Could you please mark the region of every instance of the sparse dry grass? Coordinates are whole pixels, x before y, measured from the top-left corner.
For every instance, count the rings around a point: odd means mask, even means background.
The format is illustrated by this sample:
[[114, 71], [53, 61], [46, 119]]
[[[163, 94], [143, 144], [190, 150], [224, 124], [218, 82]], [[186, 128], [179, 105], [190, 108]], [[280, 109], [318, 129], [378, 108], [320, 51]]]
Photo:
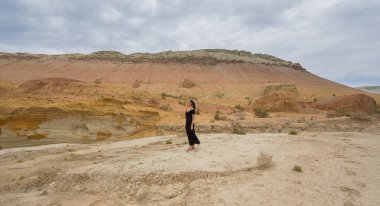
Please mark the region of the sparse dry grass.
[[112, 135], [113, 134], [107, 131], [100, 131], [98, 132], [97, 133], [97, 140], [104, 140], [110, 138]]
[[338, 109], [335, 113], [337, 118], [338, 117], [343, 117], [341, 116], [350, 117], [351, 115], [351, 114], [348, 110], [344, 109]]
[[246, 135], [246, 132], [240, 128], [238, 127], [234, 127], [233, 130], [233, 134]]
[[215, 96], [219, 98], [223, 98], [224, 97], [224, 93], [217, 93]]
[[303, 171], [301, 167], [297, 165], [296, 164], [293, 168], [293, 171], [298, 172], [299, 172], [299, 173]]
[[362, 113], [353, 113], [350, 115], [350, 119], [358, 121], [370, 121], [371, 119], [369, 115]]
[[148, 100], [148, 103], [152, 105], [157, 107], [159, 105], [159, 101], [157, 99], [153, 98], [152, 98]]
[[217, 111], [214, 116], [214, 120], [219, 121], [220, 119], [220, 111]]
[[131, 96], [132, 99], [136, 101], [142, 101], [143, 99], [143, 98], [142, 94], [135, 92], [133, 92]]
[[160, 106], [160, 109], [166, 111], [172, 111], [173, 110], [171, 106], [169, 105], [171, 104], [168, 104]]
[[102, 83], [102, 79], [95, 79], [94, 82], [94, 84], [101, 84]]
[[254, 108], [255, 115], [260, 118], [265, 118], [269, 117], [269, 115], [267, 111], [261, 108], [256, 108], [255, 110]]
[[239, 120], [243, 120], [247, 118], [245, 118], [246, 116], [246, 114], [242, 111], [240, 111], [236, 113], [235, 116], [237, 116]]
[[239, 104], [238, 104], [234, 106], [234, 109], [237, 111], [242, 111], [245, 109]]
[[294, 130], [291, 130], [287, 133], [290, 135], [297, 135], [298, 133], [298, 132]]
[[220, 112], [221, 111], [216, 111], [216, 113], [214, 115], [214, 120], [217, 121], [225, 121], [226, 120], [226, 116], [222, 116]]
[[268, 169], [273, 166], [273, 160], [272, 162], [273, 155], [271, 154], [267, 154], [263, 152], [260, 152], [259, 157], [258, 155], [256, 167], [259, 169], [265, 170]]
[[138, 88], [140, 86], [140, 82], [139, 81], [135, 81], [132, 86], [134, 88]]
[[178, 104], [186, 106], [184, 105], [186, 105], [186, 101], [184, 100], [179, 99], [178, 102]]
[[27, 136], [27, 139], [30, 140], [36, 140], [48, 137], [45, 135], [47, 134], [33, 134], [35, 135], [31, 135]]
[[326, 113], [326, 118], [332, 118], [336, 117], [336, 115], [335, 111], [331, 110]]

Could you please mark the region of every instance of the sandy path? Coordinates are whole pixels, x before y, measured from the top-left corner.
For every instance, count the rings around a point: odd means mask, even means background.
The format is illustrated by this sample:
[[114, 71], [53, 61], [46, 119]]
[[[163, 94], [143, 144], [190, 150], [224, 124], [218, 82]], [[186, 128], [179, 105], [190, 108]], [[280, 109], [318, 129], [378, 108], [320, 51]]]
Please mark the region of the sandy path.
[[[156, 137], [117, 142], [106, 142], [88, 145], [72, 144], [62, 144], [0, 150], [0, 205], [180, 205], [346, 205], [380, 205], [380, 178], [378, 174], [380, 170], [380, 135], [360, 133], [303, 133], [295, 136], [284, 134], [254, 134], [242, 135], [220, 134], [199, 135], [202, 143], [196, 152], [185, 153], [184, 138], [170, 137]], [[256, 161], [260, 151], [273, 155], [274, 166], [264, 170], [256, 168]], [[292, 170], [294, 164], [302, 167], [303, 172], [299, 173]], [[172, 144], [164, 144], [167, 139], [172, 139]]]

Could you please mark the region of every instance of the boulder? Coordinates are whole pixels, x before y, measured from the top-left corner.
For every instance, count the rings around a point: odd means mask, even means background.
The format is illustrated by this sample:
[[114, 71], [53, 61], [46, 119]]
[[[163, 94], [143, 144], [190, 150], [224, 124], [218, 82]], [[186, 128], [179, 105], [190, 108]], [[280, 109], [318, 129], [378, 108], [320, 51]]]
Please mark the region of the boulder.
[[264, 96], [256, 101], [255, 102], [253, 107], [255, 108], [259, 108], [272, 112], [298, 112], [298, 104], [296, 95], [290, 92], [284, 91], [274, 91]]
[[316, 107], [319, 109], [326, 110], [333, 110], [339, 112], [365, 112], [363, 113], [371, 114], [375, 112], [377, 108], [376, 102], [374, 98], [365, 94], [351, 94], [353, 95], [337, 96], [331, 97], [324, 99], [319, 102], [316, 103]]
[[187, 88], [191, 88], [195, 86], [195, 83], [192, 81], [188, 79], [184, 79], [182, 82], [182, 87]]

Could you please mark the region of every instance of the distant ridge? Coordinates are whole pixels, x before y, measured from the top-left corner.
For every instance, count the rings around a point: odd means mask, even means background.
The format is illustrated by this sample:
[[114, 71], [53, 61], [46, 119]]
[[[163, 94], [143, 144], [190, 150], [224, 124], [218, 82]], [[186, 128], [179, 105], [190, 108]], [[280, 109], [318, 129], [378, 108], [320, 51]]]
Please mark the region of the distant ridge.
[[123, 63], [139, 63], [143, 62], [160, 63], [187, 63], [207, 65], [215, 65], [219, 63], [240, 63], [261, 64], [288, 67], [302, 71], [307, 71], [299, 63], [295, 63], [281, 59], [271, 55], [258, 53], [254, 54], [248, 51], [240, 50], [212, 49], [199, 49], [201, 50], [181, 51], [168, 51], [153, 53], [133, 53], [128, 55], [115, 51], [99, 51], [88, 54], [67, 54], [51, 55], [41, 54], [19, 53], [10, 53], [0, 52], [0, 59], [13, 59], [36, 60], [64, 60], [99, 61]]
[[355, 87], [358, 89], [362, 91], [368, 92], [369, 93], [380, 94], [380, 86], [362, 86], [358, 87]]

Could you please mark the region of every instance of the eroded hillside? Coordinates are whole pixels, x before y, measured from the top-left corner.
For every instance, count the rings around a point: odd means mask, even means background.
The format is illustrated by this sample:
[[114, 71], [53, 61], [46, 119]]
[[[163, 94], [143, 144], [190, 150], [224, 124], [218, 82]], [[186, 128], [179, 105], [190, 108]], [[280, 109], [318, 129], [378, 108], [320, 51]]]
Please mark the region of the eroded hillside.
[[289, 62], [266, 54], [254, 54], [245, 51], [213, 50], [197, 50], [191, 51], [148, 53], [139, 53], [127, 55], [116, 52], [96, 52], [91, 54], [41, 55], [20, 53], [14, 54], [0, 53], [0, 123], [1, 129], [0, 146], [4, 147], [62, 142], [87, 142], [103, 140], [114, 140], [166, 134], [183, 134], [185, 101], [192, 97], [198, 105], [197, 128], [199, 132], [212, 133], [283, 132], [291, 130], [306, 131], [376, 131], [379, 126], [377, 118], [379, 95], [370, 94], [318, 77], [307, 71], [300, 64]]

